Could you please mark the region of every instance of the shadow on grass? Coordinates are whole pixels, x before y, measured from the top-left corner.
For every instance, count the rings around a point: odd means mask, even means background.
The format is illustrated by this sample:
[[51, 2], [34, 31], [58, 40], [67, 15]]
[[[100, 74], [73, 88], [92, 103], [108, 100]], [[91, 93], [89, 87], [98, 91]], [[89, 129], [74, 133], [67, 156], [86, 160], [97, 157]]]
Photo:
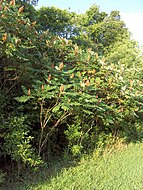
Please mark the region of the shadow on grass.
[[[21, 172], [20, 177], [17, 177], [17, 176], [16, 172], [15, 175], [7, 176], [7, 180], [6, 178], [4, 182], [0, 187], [0, 190], [34, 190], [34, 189], [38, 190], [39, 189], [35, 187], [42, 185], [44, 182], [48, 183], [48, 182], [50, 183], [51, 178], [55, 177], [60, 174], [63, 170], [68, 168], [77, 166], [79, 160], [71, 157], [66, 158], [62, 157], [58, 157], [55, 159], [56, 158], [52, 158], [50, 162], [46, 163], [42, 166], [36, 171], [33, 169], [26, 168], [22, 171]], [[14, 176], [16, 177], [13, 177]]]

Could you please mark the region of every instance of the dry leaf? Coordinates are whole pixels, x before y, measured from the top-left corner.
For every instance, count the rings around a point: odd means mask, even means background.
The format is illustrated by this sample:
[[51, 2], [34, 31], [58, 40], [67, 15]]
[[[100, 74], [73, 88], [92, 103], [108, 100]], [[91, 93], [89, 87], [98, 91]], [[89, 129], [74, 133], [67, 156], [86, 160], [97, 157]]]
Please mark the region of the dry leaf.
[[64, 85], [61, 85], [60, 88], [60, 92], [63, 92], [64, 90]]
[[62, 70], [64, 66], [63, 61], [61, 64], [60, 62], [59, 69]]
[[41, 88], [43, 92], [44, 89], [44, 85], [43, 84]]
[[29, 88], [28, 90], [28, 95], [32, 94], [31, 93], [31, 90]]
[[99, 58], [98, 55], [98, 53], [95, 54], [95, 55], [97, 59]]
[[6, 5], [4, 8], [5, 12], [8, 8]]
[[24, 6], [21, 6], [18, 11], [18, 13], [19, 13], [23, 12], [24, 8]]
[[49, 74], [48, 79], [49, 80], [51, 80], [51, 74]]
[[49, 46], [49, 42], [50, 41], [46, 40], [46, 45]]
[[92, 72], [94, 75], [96, 72], [96, 70], [94, 68]]
[[130, 78], [130, 86], [132, 87], [133, 86], [133, 82]]
[[75, 50], [74, 51], [76, 56], [78, 53], [78, 46], [75, 46]]
[[89, 86], [90, 82], [91, 81], [87, 80], [86, 79], [85, 86]]
[[32, 25], [35, 26], [36, 22], [35, 20], [33, 23], [32, 21]]
[[124, 110], [122, 106], [118, 111], [119, 112], [123, 112]]
[[3, 18], [7, 16], [4, 14], [1, 15], [2, 19]]
[[72, 73], [72, 75], [70, 77], [71, 79], [74, 78], [74, 73]]
[[3, 37], [2, 35], [2, 40], [5, 42], [7, 39], [7, 33], [4, 33]]
[[10, 5], [15, 5], [15, 0], [11, 0], [13, 1], [10, 1]]

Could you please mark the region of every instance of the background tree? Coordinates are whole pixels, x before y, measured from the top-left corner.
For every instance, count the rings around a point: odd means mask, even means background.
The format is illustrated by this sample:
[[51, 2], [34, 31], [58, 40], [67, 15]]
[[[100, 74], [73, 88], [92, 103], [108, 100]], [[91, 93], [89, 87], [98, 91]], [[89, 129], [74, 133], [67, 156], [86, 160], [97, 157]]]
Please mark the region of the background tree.
[[37, 24], [38, 22], [40, 32], [48, 30], [52, 35], [57, 35], [64, 38], [68, 39], [72, 37], [70, 36], [76, 35], [76, 29], [74, 26], [74, 18], [76, 17], [76, 13], [67, 11], [68, 10], [62, 10], [58, 8], [52, 7], [41, 7], [37, 12]]
[[112, 11], [109, 16], [108, 14], [104, 12], [100, 12], [98, 7], [95, 5], [94, 5], [84, 14], [83, 15], [79, 15], [79, 22], [78, 20], [81, 29], [81, 33], [79, 37], [74, 37], [76, 38], [72, 39], [80, 45], [85, 44], [85, 46], [87, 46], [92, 47], [95, 52], [96, 50], [99, 54], [103, 55], [105, 51], [108, 51], [108, 47], [112, 44], [118, 40], [118, 38], [121, 38], [121, 36], [125, 38], [129, 37], [128, 35], [128, 31], [126, 27], [124, 22], [120, 19], [120, 15], [118, 11]]

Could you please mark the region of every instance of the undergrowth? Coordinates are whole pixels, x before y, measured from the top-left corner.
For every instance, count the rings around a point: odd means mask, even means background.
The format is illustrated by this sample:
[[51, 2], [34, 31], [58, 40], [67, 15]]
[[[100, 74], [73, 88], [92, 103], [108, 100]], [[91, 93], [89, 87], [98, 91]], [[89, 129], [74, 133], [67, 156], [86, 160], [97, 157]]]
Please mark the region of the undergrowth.
[[[143, 145], [142, 143], [126, 145], [120, 142], [113, 146], [106, 148], [104, 152], [102, 152], [101, 149], [96, 150], [92, 155], [88, 155], [83, 156], [80, 162], [73, 161], [73, 159], [60, 159], [54, 160], [50, 165], [46, 165], [37, 172], [29, 171], [25, 171], [25, 174], [22, 179], [14, 183], [5, 184], [2, 188], [6, 190], [41, 190], [103, 190], [143, 190], [143, 180], [142, 182], [143, 174], [142, 175], [143, 167], [143, 159], [142, 155], [143, 149]], [[103, 153], [101, 157], [101, 152]]]

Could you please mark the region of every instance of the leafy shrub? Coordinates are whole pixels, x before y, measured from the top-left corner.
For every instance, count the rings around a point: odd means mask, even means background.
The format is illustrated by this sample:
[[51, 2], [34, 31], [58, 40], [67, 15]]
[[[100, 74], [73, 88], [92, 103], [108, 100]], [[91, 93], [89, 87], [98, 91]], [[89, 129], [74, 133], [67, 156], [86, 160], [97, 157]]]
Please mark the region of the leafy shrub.
[[[70, 149], [73, 153], [77, 153], [83, 150], [94, 147], [98, 140], [98, 136], [103, 132], [107, 135], [111, 134], [114, 135], [120, 135], [120, 132], [124, 131], [124, 136], [129, 136], [132, 132], [126, 133], [126, 132], [132, 124], [134, 134], [137, 129], [134, 123], [137, 118], [135, 113], [139, 102], [135, 99], [142, 96], [141, 87], [142, 89], [142, 83], [138, 80], [132, 81], [124, 77], [123, 72], [124, 65], [114, 64], [110, 64], [103, 59], [101, 60], [95, 53], [90, 50], [83, 51], [79, 49], [80, 55], [76, 58], [78, 63], [69, 68], [66, 64], [60, 63], [59, 66], [55, 66], [55, 72], [50, 74], [51, 77], [47, 84], [42, 85], [40, 91], [40, 87], [34, 89], [31, 94], [22, 96], [16, 99], [20, 102], [27, 101], [30, 99], [39, 103], [40, 107], [38, 108], [40, 117], [41, 129], [42, 136], [44, 136], [44, 131], [49, 122], [49, 133], [46, 129], [47, 136], [52, 129], [59, 126], [60, 131], [60, 126], [61, 118], [69, 117], [69, 124], [67, 118], [66, 123], [67, 126], [63, 135], [65, 134], [68, 140]], [[55, 43], [57, 46], [61, 46], [62, 41]], [[74, 48], [72, 53], [74, 58], [75, 51]], [[55, 123], [50, 127], [52, 123], [54, 117]], [[125, 128], [128, 122], [128, 129]], [[139, 86], [135, 86], [137, 82]]]
[[33, 137], [29, 135], [29, 130], [30, 132], [28, 125], [25, 124], [26, 117], [20, 116], [16, 117], [7, 118], [7, 121], [5, 121], [3, 126], [1, 126], [4, 132], [2, 137], [4, 141], [3, 145], [3, 149], [2, 147], [4, 153], [11, 156], [11, 159], [19, 163], [29, 164], [31, 166], [36, 166], [41, 163], [40, 159], [36, 156], [32, 147], [31, 142], [33, 138]]
[[[122, 59], [122, 55], [117, 56], [121, 47], [115, 51], [116, 45], [112, 44], [113, 50], [110, 55], [106, 54], [107, 58], [101, 55], [101, 51], [96, 52], [89, 48], [83, 48], [69, 40], [56, 36], [51, 35], [48, 31], [36, 30], [36, 22], [31, 22], [24, 12], [23, 7], [20, 7], [13, 1], [9, 4], [3, 1], [0, 6], [0, 37], [1, 81], [1, 101], [3, 105], [0, 115], [2, 119], [0, 126], [2, 143], [3, 147], [2, 154], [8, 154], [12, 159], [18, 163], [30, 164], [32, 166], [39, 165], [41, 157], [47, 156], [52, 148], [61, 151], [61, 145], [64, 150], [67, 146], [74, 155], [90, 149], [94, 149], [97, 144], [107, 140], [111, 136], [121, 136], [129, 140], [142, 138], [139, 134], [142, 129], [142, 125], [137, 120], [137, 116], [136, 112], [142, 112], [142, 91], [143, 85], [141, 75], [141, 67], [139, 67], [141, 59], [137, 59], [132, 65], [124, 63], [126, 59]], [[116, 20], [114, 27], [119, 23], [118, 27], [121, 29], [121, 33], [126, 30], [123, 23], [117, 17], [117, 12], [113, 12], [110, 19]], [[111, 36], [104, 41], [104, 35], [101, 41], [101, 49], [105, 51], [104, 43], [110, 44]], [[105, 14], [100, 14], [102, 20], [105, 27], [108, 20], [104, 20]], [[87, 31], [89, 32], [96, 23], [92, 22]], [[114, 44], [118, 36], [116, 31], [114, 31]], [[140, 75], [133, 75], [137, 70]], [[101, 36], [99, 31], [98, 39]], [[89, 41], [93, 40], [89, 36]], [[135, 46], [129, 43], [127, 47], [131, 45]], [[130, 60], [133, 61], [133, 55]], [[134, 64], [139, 61], [138, 65]], [[94, 9], [90, 11], [94, 13]], [[111, 64], [110, 60], [114, 61]]]
[[0, 185], [4, 180], [5, 174], [0, 171]]

